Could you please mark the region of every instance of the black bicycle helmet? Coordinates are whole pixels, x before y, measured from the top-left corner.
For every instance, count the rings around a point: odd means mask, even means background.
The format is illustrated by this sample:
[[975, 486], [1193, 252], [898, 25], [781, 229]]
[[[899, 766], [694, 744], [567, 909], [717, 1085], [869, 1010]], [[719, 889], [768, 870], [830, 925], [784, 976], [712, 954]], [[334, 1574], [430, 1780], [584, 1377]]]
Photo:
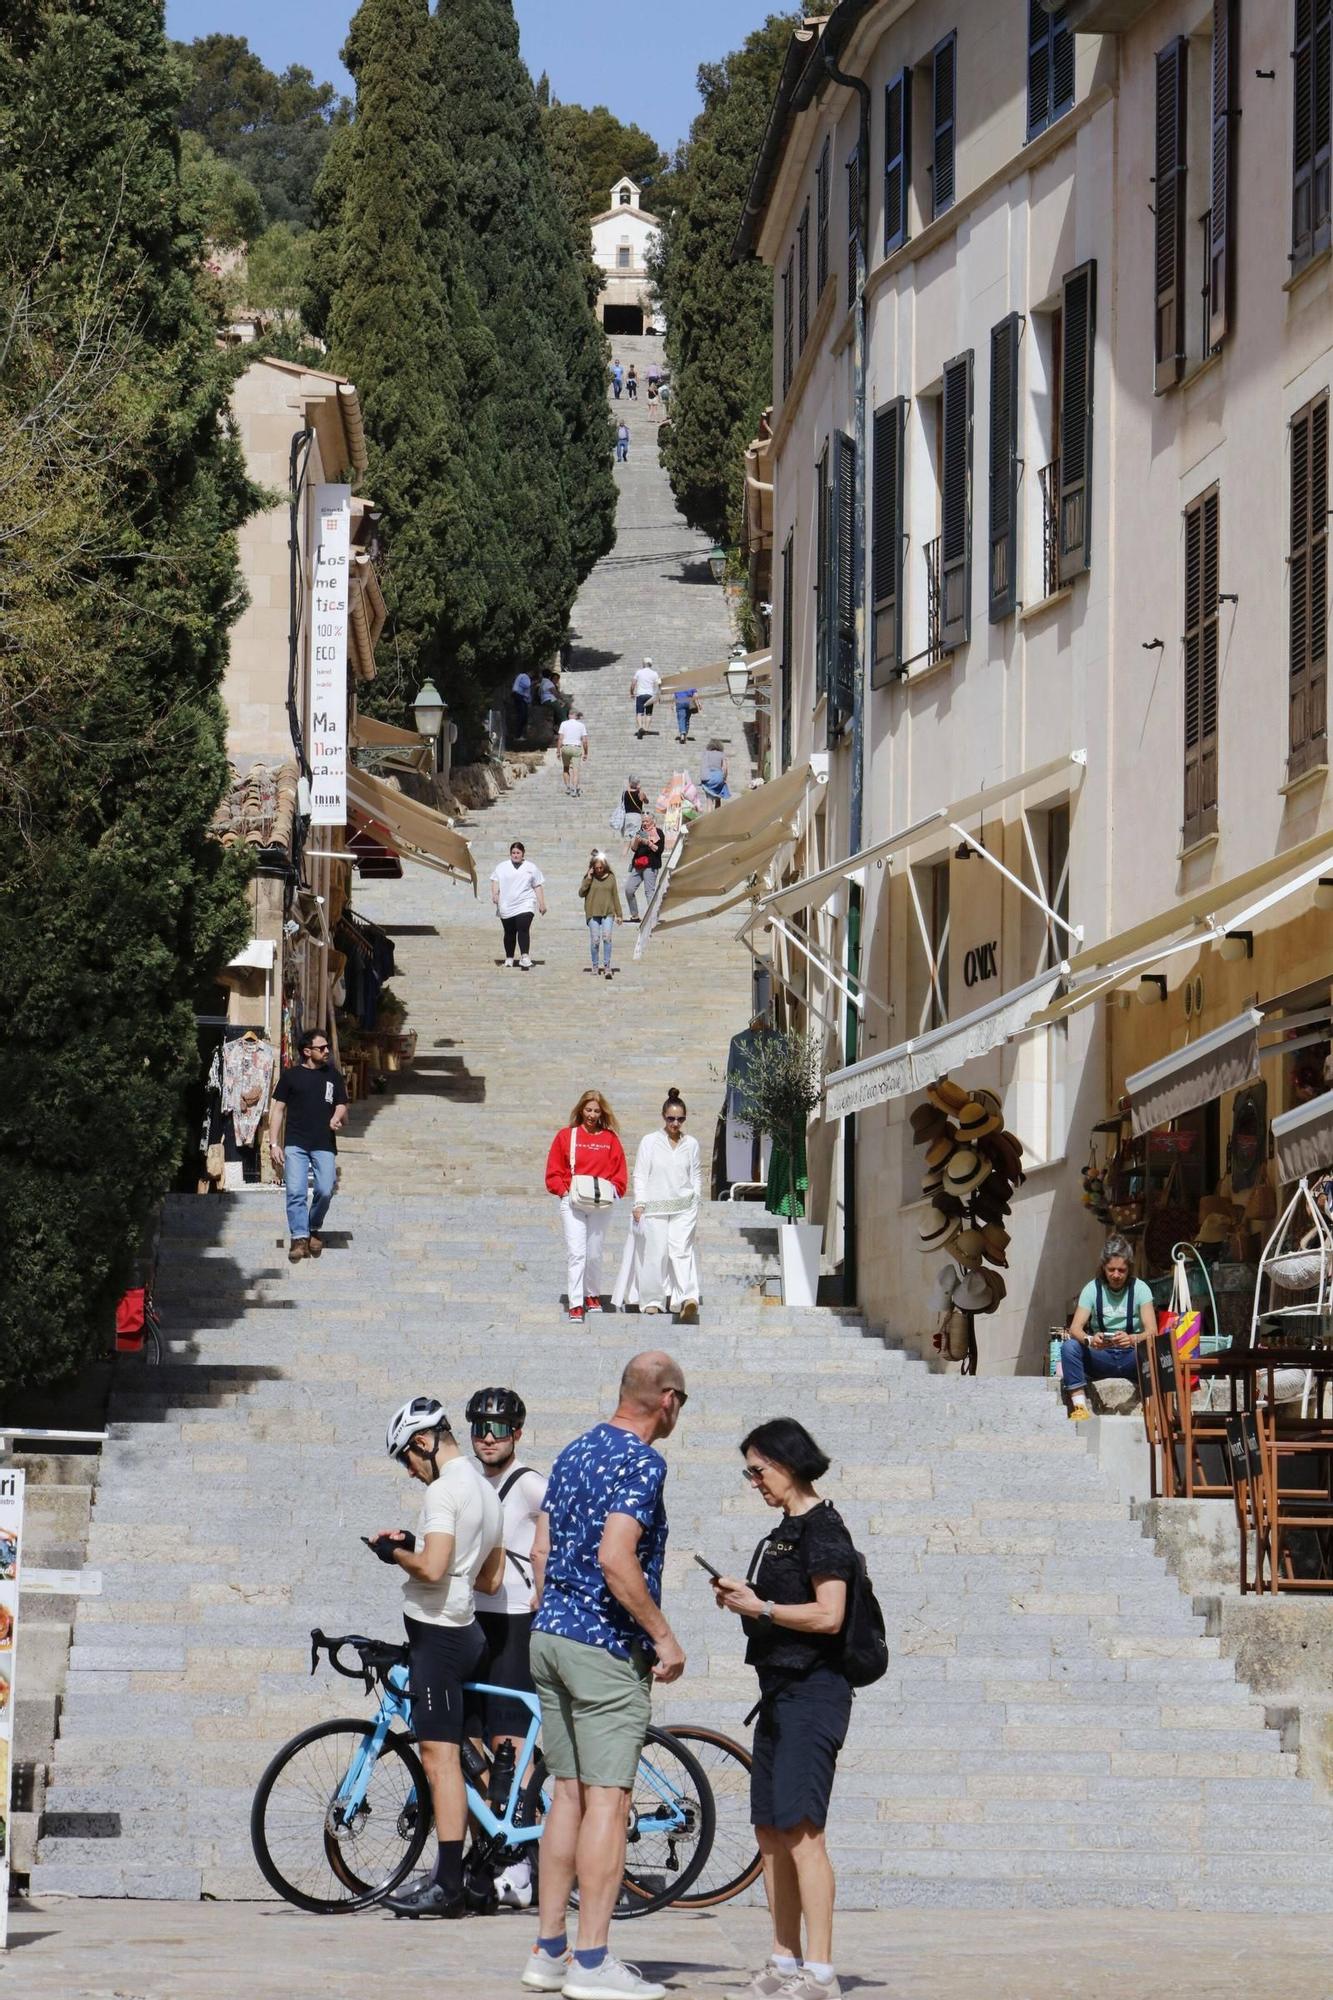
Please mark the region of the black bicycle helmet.
[[467, 1403], [465, 1415], [469, 1424], [489, 1418], [521, 1427], [526, 1419], [526, 1406], [518, 1393], [506, 1387], [487, 1387], [474, 1393]]

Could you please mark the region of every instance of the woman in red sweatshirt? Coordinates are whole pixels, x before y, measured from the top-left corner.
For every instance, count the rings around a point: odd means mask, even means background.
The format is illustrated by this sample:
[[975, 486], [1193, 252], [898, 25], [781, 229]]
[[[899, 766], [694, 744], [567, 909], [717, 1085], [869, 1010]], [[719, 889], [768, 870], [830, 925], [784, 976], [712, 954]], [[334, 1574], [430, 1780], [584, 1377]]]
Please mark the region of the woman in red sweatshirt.
[[546, 1162], [546, 1188], [560, 1200], [568, 1263], [568, 1318], [579, 1323], [587, 1313], [603, 1311], [600, 1285], [602, 1254], [612, 1204], [592, 1210], [572, 1206], [569, 1193], [574, 1175], [592, 1175], [609, 1185], [617, 1199], [625, 1195], [628, 1177], [627, 1164], [614, 1114], [601, 1092], [586, 1089], [573, 1108], [568, 1125], [556, 1133]]

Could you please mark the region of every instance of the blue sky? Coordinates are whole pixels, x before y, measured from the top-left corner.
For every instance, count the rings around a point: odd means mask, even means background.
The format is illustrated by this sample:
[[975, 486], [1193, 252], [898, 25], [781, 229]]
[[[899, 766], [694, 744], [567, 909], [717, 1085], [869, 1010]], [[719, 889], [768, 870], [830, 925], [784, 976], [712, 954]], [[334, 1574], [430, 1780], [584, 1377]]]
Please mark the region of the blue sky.
[[[773, 11], [781, 11], [781, 0], [631, 0], [515, 0], [525, 59], [534, 77], [547, 69], [555, 96], [591, 105], [604, 102], [622, 119], [642, 125], [669, 150], [685, 135], [698, 107], [695, 78], [699, 62], [717, 59], [735, 47]], [[348, 81], [337, 58], [354, 0], [333, 0], [321, 7], [312, 0], [165, 0], [168, 31], [184, 41], [212, 32], [243, 34], [269, 67], [280, 70], [297, 61], [346, 88]]]

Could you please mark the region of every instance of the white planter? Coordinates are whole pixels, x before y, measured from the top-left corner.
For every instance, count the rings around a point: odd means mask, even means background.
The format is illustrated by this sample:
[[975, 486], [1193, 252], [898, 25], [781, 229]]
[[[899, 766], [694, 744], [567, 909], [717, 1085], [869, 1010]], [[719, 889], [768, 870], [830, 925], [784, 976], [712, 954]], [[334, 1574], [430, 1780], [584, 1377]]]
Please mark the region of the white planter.
[[783, 1303], [789, 1307], [812, 1308], [816, 1305], [823, 1231], [821, 1224], [808, 1222], [783, 1222], [778, 1229]]

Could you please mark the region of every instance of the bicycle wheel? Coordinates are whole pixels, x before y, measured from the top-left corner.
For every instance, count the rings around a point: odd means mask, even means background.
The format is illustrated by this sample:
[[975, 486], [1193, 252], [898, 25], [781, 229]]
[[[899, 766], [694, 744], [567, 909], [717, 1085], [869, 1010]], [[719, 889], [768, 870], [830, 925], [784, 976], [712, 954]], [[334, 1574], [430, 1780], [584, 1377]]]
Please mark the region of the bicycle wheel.
[[420, 1760], [404, 1735], [389, 1734], [369, 1775], [361, 1803], [347, 1820], [334, 1809], [337, 1796], [354, 1759], [375, 1733], [369, 1721], [332, 1720], [307, 1728], [279, 1751], [261, 1777], [251, 1809], [251, 1838], [256, 1860], [271, 1888], [296, 1907], [321, 1915], [365, 1908], [401, 1884], [418, 1861], [430, 1831], [429, 1791]]
[[715, 1807], [711, 1785], [696, 1755], [671, 1732], [650, 1727], [640, 1759], [630, 1803], [630, 1819], [624, 1887], [614, 1914], [625, 1919], [652, 1914], [681, 1899], [706, 1866], [715, 1835]]
[[673, 1906], [692, 1908], [716, 1907], [750, 1888], [762, 1875], [762, 1859], [757, 1847], [749, 1811], [751, 1751], [718, 1731], [699, 1725], [672, 1726], [669, 1733], [691, 1750], [703, 1768], [714, 1797], [715, 1827], [713, 1845], [692, 1887], [674, 1897]]

